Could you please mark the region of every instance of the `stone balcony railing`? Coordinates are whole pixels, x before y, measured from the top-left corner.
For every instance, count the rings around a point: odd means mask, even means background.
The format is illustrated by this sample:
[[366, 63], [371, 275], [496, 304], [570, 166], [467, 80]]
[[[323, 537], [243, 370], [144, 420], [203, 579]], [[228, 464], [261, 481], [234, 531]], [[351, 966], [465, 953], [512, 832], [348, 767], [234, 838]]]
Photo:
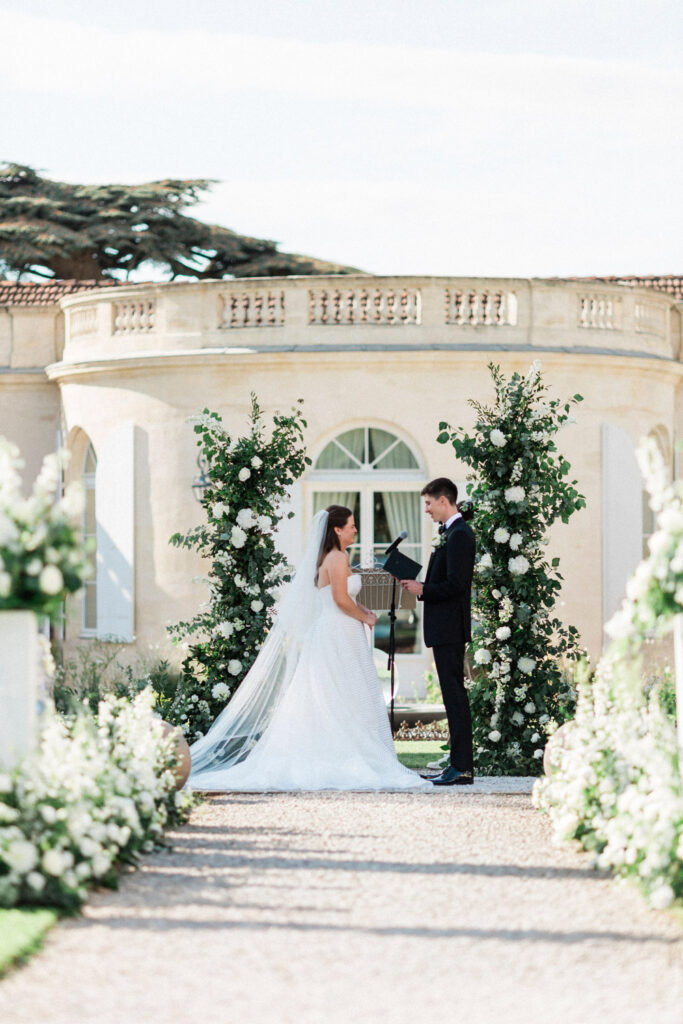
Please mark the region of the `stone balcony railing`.
[[599, 351], [678, 359], [680, 344], [680, 311], [666, 294], [639, 287], [548, 279], [375, 277], [352, 275], [187, 282], [122, 286], [66, 298], [60, 303], [65, 315], [64, 362], [75, 362], [206, 349], [226, 351], [453, 348]]

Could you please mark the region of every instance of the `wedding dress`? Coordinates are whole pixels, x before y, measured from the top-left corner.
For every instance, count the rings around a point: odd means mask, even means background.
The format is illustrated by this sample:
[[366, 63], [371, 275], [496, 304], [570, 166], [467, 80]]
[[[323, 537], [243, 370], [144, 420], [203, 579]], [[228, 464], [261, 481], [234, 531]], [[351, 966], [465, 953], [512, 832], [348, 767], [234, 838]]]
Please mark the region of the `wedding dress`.
[[[208, 732], [191, 749], [193, 766], [188, 785], [194, 789], [208, 791], [386, 790], [431, 789], [431, 784], [400, 764], [396, 756], [385, 703], [363, 623], [347, 615], [336, 605], [329, 585], [319, 590], [315, 587], [315, 569], [326, 522], [325, 512], [317, 514], [303, 561], [282, 603], [277, 619], [256, 661], [230, 702]], [[347, 579], [348, 594], [355, 600], [363, 582], [358, 574]]]

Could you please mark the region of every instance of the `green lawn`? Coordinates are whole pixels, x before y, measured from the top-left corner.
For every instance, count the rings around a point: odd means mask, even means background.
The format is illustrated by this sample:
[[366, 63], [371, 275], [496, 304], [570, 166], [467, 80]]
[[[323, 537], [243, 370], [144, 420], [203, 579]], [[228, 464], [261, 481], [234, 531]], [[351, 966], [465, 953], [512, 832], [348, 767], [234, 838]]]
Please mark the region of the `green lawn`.
[[56, 922], [58, 915], [56, 911], [44, 907], [34, 909], [20, 909], [0, 910], [0, 976], [5, 973], [12, 964], [23, 961], [40, 948], [45, 932]]
[[428, 762], [439, 760], [447, 752], [442, 750], [442, 741], [395, 741], [396, 754], [403, 765], [414, 770], [422, 770]]

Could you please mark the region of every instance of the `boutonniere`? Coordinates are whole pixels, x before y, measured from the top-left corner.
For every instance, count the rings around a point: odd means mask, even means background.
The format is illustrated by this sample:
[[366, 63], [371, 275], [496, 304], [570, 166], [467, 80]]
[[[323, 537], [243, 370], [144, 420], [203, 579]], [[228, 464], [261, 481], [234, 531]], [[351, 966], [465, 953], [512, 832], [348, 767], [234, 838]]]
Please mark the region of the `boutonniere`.
[[432, 548], [434, 552], [445, 546], [447, 540], [447, 536], [446, 532], [436, 535], [432, 540]]

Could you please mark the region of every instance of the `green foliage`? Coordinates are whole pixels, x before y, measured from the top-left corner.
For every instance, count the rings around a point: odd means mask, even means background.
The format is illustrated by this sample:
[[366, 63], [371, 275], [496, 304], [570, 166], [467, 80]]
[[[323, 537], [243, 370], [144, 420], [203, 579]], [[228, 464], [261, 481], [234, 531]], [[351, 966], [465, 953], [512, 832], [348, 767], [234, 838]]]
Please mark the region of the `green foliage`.
[[220, 416], [206, 409], [195, 421], [194, 429], [207, 467], [208, 487], [201, 501], [207, 516], [206, 523], [171, 538], [172, 545], [196, 550], [208, 563], [209, 603], [191, 620], [169, 628], [175, 643], [182, 642], [187, 653], [183, 663], [183, 681], [166, 713], [167, 719], [180, 726], [192, 741], [204, 733], [251, 667], [271, 623], [277, 587], [291, 578], [291, 568], [275, 546], [274, 530], [283, 517], [281, 503], [310, 462], [305, 453], [303, 431], [306, 426], [299, 402], [289, 415], [274, 415], [272, 430], [267, 433], [256, 397], [252, 394], [250, 429], [245, 436], [233, 438], [224, 427]]
[[352, 269], [309, 257], [278, 252], [275, 242], [239, 234], [221, 226], [209, 224], [187, 216], [184, 211], [199, 202], [214, 182], [208, 179], [164, 180], [137, 185], [121, 184], [95, 185], [70, 184], [43, 178], [31, 167], [10, 162], [0, 167], [0, 269], [50, 278], [91, 279], [116, 275], [117, 270], [129, 273], [148, 260], [166, 268], [174, 279], [177, 275], [201, 278], [276, 276], [289, 274], [346, 273]]
[[552, 614], [562, 585], [558, 559], [546, 560], [547, 529], [558, 519], [566, 524], [572, 514], [585, 506], [585, 500], [576, 488], [577, 480], [569, 480], [570, 466], [553, 441], [559, 429], [570, 420], [570, 408], [581, 400], [580, 394], [565, 402], [549, 398], [536, 363], [525, 377], [515, 372], [507, 381], [498, 366], [489, 364], [496, 398], [492, 408], [471, 401], [478, 417], [471, 435], [441, 422], [438, 441], [452, 444], [457, 458], [473, 469], [467, 491], [473, 505], [478, 558], [473, 599], [476, 625], [472, 651], [475, 668], [469, 694], [473, 717], [477, 771], [484, 774], [539, 774], [544, 741], [553, 728], [571, 715], [574, 703], [573, 689], [562, 663], [581, 657], [578, 632], [573, 626], [566, 627]]
[[15, 908], [10, 910], [0, 909], [0, 978], [13, 965], [26, 962], [29, 957], [40, 949], [45, 933], [57, 922], [57, 912], [51, 909], [43, 908], [20, 909]]

